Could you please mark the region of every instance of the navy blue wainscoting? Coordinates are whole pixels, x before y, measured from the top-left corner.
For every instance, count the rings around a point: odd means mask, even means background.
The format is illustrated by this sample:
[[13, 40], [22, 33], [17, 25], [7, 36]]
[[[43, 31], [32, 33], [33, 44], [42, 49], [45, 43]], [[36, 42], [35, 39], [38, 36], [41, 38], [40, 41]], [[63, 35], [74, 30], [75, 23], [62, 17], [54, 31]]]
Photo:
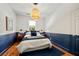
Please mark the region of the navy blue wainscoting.
[[75, 52], [78, 56], [79, 54], [79, 36], [77, 35], [75, 35], [76, 40], [74, 41], [76, 41], [75, 45], [76, 46], [75, 49], [76, 47], [75, 51], [77, 52]]
[[66, 34], [54, 33], [45, 33], [48, 38], [50, 38], [50, 39], [52, 43], [56, 43], [59, 47], [63, 48], [68, 51], [76, 54], [79, 54], [79, 45], [78, 47], [79, 43], [79, 36], [77, 35]]
[[19, 33], [9, 33], [11, 34], [1, 35], [0, 38], [0, 54], [2, 54], [6, 49], [7, 48], [13, 44], [16, 40], [17, 34]]

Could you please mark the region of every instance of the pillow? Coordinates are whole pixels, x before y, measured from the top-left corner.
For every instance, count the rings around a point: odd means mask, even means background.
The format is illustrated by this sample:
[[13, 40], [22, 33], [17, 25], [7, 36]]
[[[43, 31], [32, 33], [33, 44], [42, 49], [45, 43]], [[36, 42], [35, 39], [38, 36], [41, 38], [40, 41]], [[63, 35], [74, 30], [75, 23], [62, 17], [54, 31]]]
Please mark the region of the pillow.
[[31, 31], [31, 36], [37, 36], [37, 32], [35, 31]]
[[37, 32], [37, 36], [43, 36], [38, 32]]
[[26, 35], [31, 35], [31, 32], [26, 32]]

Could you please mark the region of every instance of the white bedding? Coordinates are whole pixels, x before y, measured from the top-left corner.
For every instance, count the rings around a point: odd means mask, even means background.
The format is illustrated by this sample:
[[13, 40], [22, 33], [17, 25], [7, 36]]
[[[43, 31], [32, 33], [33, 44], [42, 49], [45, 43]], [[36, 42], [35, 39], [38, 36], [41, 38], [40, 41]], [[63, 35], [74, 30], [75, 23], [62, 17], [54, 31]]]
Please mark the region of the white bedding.
[[46, 48], [49, 47], [53, 46], [52, 45], [49, 39], [47, 38], [43, 39], [39, 39], [35, 40], [26, 40], [21, 42], [17, 47], [18, 51], [21, 53], [26, 52], [33, 51]]

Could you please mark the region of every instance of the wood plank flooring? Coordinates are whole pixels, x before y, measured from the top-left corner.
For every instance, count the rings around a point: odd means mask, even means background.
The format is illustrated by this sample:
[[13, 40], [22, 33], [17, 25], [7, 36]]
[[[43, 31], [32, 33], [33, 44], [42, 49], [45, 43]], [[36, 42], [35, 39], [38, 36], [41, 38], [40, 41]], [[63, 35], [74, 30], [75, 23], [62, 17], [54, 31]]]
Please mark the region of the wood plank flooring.
[[19, 56], [19, 53], [16, 47], [19, 43], [20, 42], [17, 42], [13, 44], [2, 56]]
[[59, 50], [65, 54], [62, 56], [74, 56], [74, 55], [68, 52], [61, 48], [60, 48], [57, 46], [53, 44], [52, 44], [54, 48], [58, 49]]

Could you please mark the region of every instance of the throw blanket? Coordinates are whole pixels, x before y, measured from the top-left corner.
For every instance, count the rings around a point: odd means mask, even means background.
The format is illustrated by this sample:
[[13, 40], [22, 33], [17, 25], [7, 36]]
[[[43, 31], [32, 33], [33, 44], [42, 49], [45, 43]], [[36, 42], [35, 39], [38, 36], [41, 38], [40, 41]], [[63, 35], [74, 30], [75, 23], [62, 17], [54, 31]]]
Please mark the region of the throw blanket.
[[44, 49], [48, 47], [51, 47], [52, 45], [49, 39], [47, 38], [43, 39], [39, 39], [35, 40], [26, 40], [21, 42], [17, 47], [18, 51], [21, 53], [26, 52], [33, 51], [41, 49]]

